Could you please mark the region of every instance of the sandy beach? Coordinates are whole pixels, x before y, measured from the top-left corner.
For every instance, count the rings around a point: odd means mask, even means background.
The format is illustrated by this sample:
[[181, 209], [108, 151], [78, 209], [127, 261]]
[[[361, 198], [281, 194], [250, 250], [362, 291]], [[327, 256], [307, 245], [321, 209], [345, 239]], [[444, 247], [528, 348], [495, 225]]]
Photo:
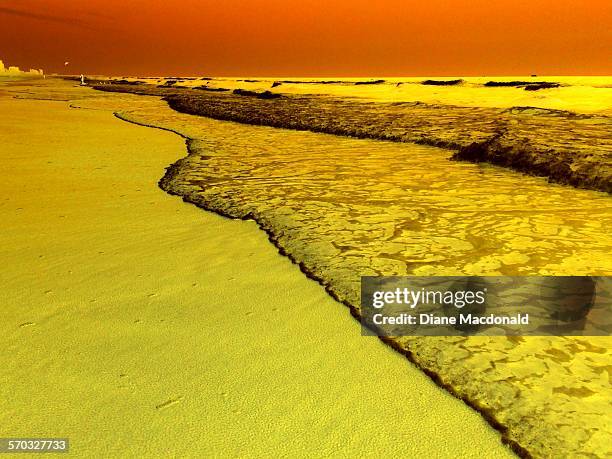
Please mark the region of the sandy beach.
[[[0, 388], [0, 436], [69, 436], [73, 453], [79, 456], [160, 457], [304, 455], [335, 456], [404, 456], [473, 457], [512, 457], [498, 435], [475, 411], [442, 390], [408, 361], [375, 338], [360, 337], [359, 324], [316, 283], [306, 278], [287, 258], [282, 257], [253, 222], [229, 220], [201, 210], [161, 191], [156, 185], [168, 165], [186, 154], [184, 140], [175, 134], [130, 124], [113, 117], [109, 95], [91, 96], [86, 109], [71, 108], [70, 97], [83, 90], [66, 82], [38, 82], [27, 88], [31, 97], [50, 100], [15, 99], [0, 86], [0, 136], [3, 147], [1, 205], [3, 215], [2, 286], [3, 291]], [[111, 95], [118, 100], [137, 96]]]
[[0, 453], [69, 452], [76, 457], [219, 457], [612, 458], [612, 59], [611, 0], [533, 2], [454, 0], [409, 3], [404, 0], [312, 2], [270, 0], [215, 2], [18, 1], [0, 1], [0, 133], [0, 208], [3, 212], [0, 287], [4, 300], [0, 308]]

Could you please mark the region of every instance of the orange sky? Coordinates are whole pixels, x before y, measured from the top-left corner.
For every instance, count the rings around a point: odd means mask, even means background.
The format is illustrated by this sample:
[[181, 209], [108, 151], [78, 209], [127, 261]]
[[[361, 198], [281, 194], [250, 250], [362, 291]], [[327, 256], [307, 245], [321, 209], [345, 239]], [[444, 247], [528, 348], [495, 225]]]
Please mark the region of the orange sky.
[[0, 0], [0, 59], [23, 68], [42, 67], [48, 72], [64, 72], [64, 61], [71, 61], [66, 71], [73, 73], [126, 75], [373, 76], [467, 75], [522, 75], [534, 73], [542, 75], [612, 75], [612, 0], [258, 0]]

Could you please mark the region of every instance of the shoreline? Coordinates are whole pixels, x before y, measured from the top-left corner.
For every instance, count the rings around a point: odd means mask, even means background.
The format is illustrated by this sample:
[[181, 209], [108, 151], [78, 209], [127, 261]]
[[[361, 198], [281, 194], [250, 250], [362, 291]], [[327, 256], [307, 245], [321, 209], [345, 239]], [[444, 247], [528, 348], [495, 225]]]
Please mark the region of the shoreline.
[[[593, 342], [595, 353], [606, 348], [606, 337], [588, 340], [536, 337], [516, 341], [482, 337], [478, 337], [460, 344], [456, 352], [451, 350], [458, 344], [451, 340], [398, 340], [383, 338], [384, 342], [416, 364], [439, 385], [481, 412], [488, 422], [506, 435], [518, 454], [526, 456], [552, 453], [559, 438], [553, 439], [543, 434], [552, 428], [533, 429], [542, 424], [543, 419], [536, 415], [527, 423], [522, 412], [550, 409], [546, 422], [553, 426], [562, 419], [567, 422], [564, 411], [574, 406], [558, 396], [566, 391], [555, 392], [557, 384], [575, 386], [580, 380], [567, 380], [567, 372], [571, 372], [572, 365], [557, 368], [555, 358], [547, 360], [536, 349], [546, 349], [552, 357], [558, 352], [568, 352], [579, 361], [578, 366], [588, 365], [589, 355], [572, 354], [574, 350]], [[290, 258], [309, 277], [318, 281], [332, 297], [349, 307], [353, 316], [359, 319], [359, 309], [341, 284], [333, 283], [312, 266], [317, 266], [327, 273], [325, 258], [311, 259], [312, 250], [308, 253], [295, 253], [290, 240], [300, 234], [275, 226], [274, 217], [257, 212], [262, 196], [250, 194], [253, 189], [219, 187], [218, 181], [228, 181], [227, 171], [232, 169], [223, 144], [217, 144], [211, 131], [218, 127], [231, 134], [231, 143], [238, 142], [238, 149], [241, 153], [239, 177], [246, 177], [241, 167], [249, 163], [249, 156], [241, 157], [245, 147], [241, 136], [248, 132], [249, 146], [256, 142], [258, 133], [271, 137], [266, 141], [281, 145], [285, 141], [293, 145], [292, 137], [299, 138], [308, 145], [312, 137], [327, 143], [330, 153], [335, 147], [334, 137], [323, 134], [298, 134], [266, 127], [243, 127], [239, 124], [208, 121], [187, 115], [173, 114], [162, 102], [156, 105], [155, 112], [130, 110], [120, 116], [134, 123], [173, 131], [189, 138], [188, 147], [189, 155], [173, 164], [168, 170], [160, 186], [168, 192], [177, 195], [201, 208], [235, 219], [254, 219], [281, 253]], [[526, 179], [539, 189], [565, 194], [574, 200], [580, 196], [603, 199], [603, 194], [545, 184], [535, 179]], [[512, 393], [532, 384], [544, 384], [553, 389], [550, 402], [525, 393], [516, 407]], [[503, 363], [506, 359], [520, 363], [524, 380], [518, 379], [516, 386], [500, 384], [499, 382], [514, 372]], [[463, 370], [481, 371], [487, 365], [493, 365], [488, 383], [473, 377], [469, 384], [461, 375]], [[597, 375], [585, 376], [594, 392], [605, 397], [605, 390], [596, 389]], [[540, 375], [541, 360], [549, 361], [549, 372]], [[474, 353], [476, 358], [467, 366], [464, 353]], [[354, 142], [355, 148], [368, 148], [360, 141], [343, 141]], [[567, 443], [567, 451], [578, 448], [579, 444]], [[565, 268], [561, 265], [556, 268], [561, 274]], [[490, 352], [480, 353], [482, 347], [488, 348]], [[223, 161], [224, 166], [220, 170], [217, 161]], [[237, 179], [243, 187], [249, 182]], [[210, 192], [207, 177], [211, 174]], [[588, 448], [601, 448], [594, 443]], [[593, 409], [591, 401], [585, 409]], [[522, 444], [528, 445], [529, 450], [523, 449]], [[278, 155], [270, 159], [278, 162]], [[246, 203], [240, 200], [247, 195]], [[530, 375], [528, 368], [536, 371]], [[499, 366], [494, 365], [495, 360], [500, 362]], [[579, 424], [571, 424], [579, 429]]]
[[[453, 385], [445, 381], [438, 372], [432, 370], [411, 351], [392, 338], [384, 336], [378, 336], [379, 340], [399, 354], [403, 356], [414, 365], [435, 384], [480, 414], [492, 428], [500, 433], [502, 443], [508, 446], [518, 457], [525, 458], [533, 457], [529, 450], [525, 448], [517, 441], [509, 436], [509, 428], [498, 420], [494, 411], [487, 408], [461, 392]], [[252, 220], [257, 224], [259, 229], [265, 233], [270, 243], [277, 249], [279, 254], [288, 258], [308, 278], [318, 283], [332, 299], [347, 307], [352, 317], [359, 323], [362, 317], [360, 311], [349, 301], [341, 296], [322, 278], [286, 250], [272, 231], [253, 215], [245, 215], [239, 220]], [[166, 168], [166, 172], [157, 185], [168, 194], [179, 197], [185, 202], [193, 205], [207, 212], [211, 212], [225, 218], [236, 220], [237, 217], [216, 207], [208, 206], [196, 197], [179, 193], [172, 190], [172, 180], [179, 172], [181, 165], [181, 158]], [[129, 123], [153, 129], [158, 129], [171, 132], [185, 139], [188, 155], [192, 153], [190, 146], [192, 139], [175, 130], [137, 122], [123, 117], [117, 113], [113, 113], [116, 117]]]
[[[6, 159], [5, 209], [17, 219], [7, 231], [12, 244], [3, 261], [15, 266], [5, 289], [10, 301], [2, 316], [10, 331], [5, 338], [4, 365], [12, 396], [3, 397], [2, 412], [20, 414], [3, 418], [4, 431], [23, 429], [20, 419], [27, 415], [29, 428], [40, 434], [70, 434], [73, 452], [135, 453], [154, 456], [171, 439], [185, 440], [176, 449], [183, 454], [196, 451], [270, 451], [298, 452], [317, 443], [327, 454], [347, 454], [352, 451], [394, 454], [424, 454], [434, 448], [443, 456], [476, 456], [482, 447], [504, 458], [511, 455], [479, 415], [431, 383], [426, 376], [376, 340], [365, 340], [356, 331], [360, 327], [314, 283], [306, 279], [270, 247], [260, 230], [244, 222], [226, 220], [183, 204], [154, 187], [164, 167], [183, 152], [176, 136], [115, 120], [104, 98], [83, 99], [86, 104], [6, 98], [0, 97], [9, 131], [1, 131], [12, 154]], [[236, 329], [226, 311], [250, 318], [252, 327]], [[96, 438], [111, 424], [124, 431], [102, 443]], [[312, 328], [294, 327], [291, 316], [302, 313]], [[127, 433], [152, 438], [146, 446], [128, 442]], [[82, 88], [63, 88], [70, 101], [84, 94]], [[36, 409], [42, 402], [57, 409], [53, 417]], [[39, 389], [33, 393], [29, 383], [36, 371]], [[204, 441], [197, 425], [208, 426]], [[49, 144], [46, 132], [56, 133]], [[351, 420], [342, 415], [349, 409]], [[398, 435], [409, 441], [397, 442]]]

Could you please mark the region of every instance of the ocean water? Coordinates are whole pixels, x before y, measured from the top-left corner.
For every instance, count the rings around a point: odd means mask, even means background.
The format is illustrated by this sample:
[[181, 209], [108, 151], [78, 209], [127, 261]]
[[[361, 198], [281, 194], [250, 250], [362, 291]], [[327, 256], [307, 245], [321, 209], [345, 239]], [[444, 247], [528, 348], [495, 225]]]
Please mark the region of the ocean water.
[[[165, 97], [170, 107], [177, 111], [222, 120], [353, 137], [432, 145], [455, 150], [457, 159], [494, 163], [529, 173], [548, 177], [555, 182], [608, 192], [612, 191], [612, 117], [607, 114], [610, 90], [603, 79], [589, 82], [598, 86], [577, 85], [578, 81], [565, 81], [564, 86], [526, 91], [551, 83], [518, 82], [516, 87], [486, 87], [487, 79], [469, 82], [458, 79], [459, 84], [451, 86], [423, 85], [422, 81], [394, 83], [384, 80], [365, 81], [301, 82], [294, 80], [271, 81], [259, 80], [161, 79], [133, 85], [116, 82], [97, 86], [105, 91], [138, 93]], [[564, 91], [589, 95], [584, 97], [567, 95]], [[308, 89], [314, 94], [298, 94]], [[503, 80], [497, 79], [494, 84], [505, 84]], [[364, 97], [366, 93], [377, 98]]]
[[[177, 83], [189, 87], [207, 85], [212, 88], [243, 89], [259, 91], [268, 90], [272, 92], [303, 95], [307, 94], [357, 98], [370, 101], [391, 102], [411, 102], [418, 101], [429, 104], [455, 105], [471, 107], [488, 107], [507, 108], [517, 106], [527, 106], [569, 111], [612, 115], [612, 77], [608, 76], [545, 76], [506, 76], [502, 77], [425, 77], [387, 78], [383, 77], [361, 78], [304, 78], [216, 77], [209, 80], [201, 80], [208, 77], [193, 77]], [[519, 81], [530, 82], [553, 82], [561, 84], [558, 88], [543, 89], [536, 91], [527, 91], [522, 87], [488, 87], [484, 86], [488, 81], [503, 82]], [[438, 81], [462, 79], [461, 84], [450, 86], [424, 86], [422, 82], [428, 79]], [[166, 82], [169, 78], [137, 78], [128, 78], [158, 84]], [[354, 84], [358, 82], [371, 82], [383, 79], [379, 84]], [[282, 82], [279, 86], [271, 87], [276, 82]]]

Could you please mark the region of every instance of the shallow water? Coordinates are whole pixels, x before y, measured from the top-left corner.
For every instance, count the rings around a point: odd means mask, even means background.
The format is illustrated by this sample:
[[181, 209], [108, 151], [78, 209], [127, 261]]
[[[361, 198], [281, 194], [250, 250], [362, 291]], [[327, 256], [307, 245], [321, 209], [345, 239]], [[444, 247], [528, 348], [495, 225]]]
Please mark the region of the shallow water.
[[[99, 84], [95, 88], [110, 92], [123, 92], [164, 97], [173, 110], [183, 113], [253, 125], [300, 130], [358, 138], [421, 144], [456, 150], [454, 158], [475, 162], [486, 162], [549, 178], [553, 182], [612, 193], [612, 118], [602, 113], [582, 113], [529, 106], [495, 107], [459, 105], [472, 90], [480, 94], [495, 93], [499, 90], [530, 94], [537, 91], [526, 91], [522, 88], [492, 88], [475, 85], [442, 89], [456, 95], [445, 101], [446, 105], [425, 103], [418, 100], [407, 102], [372, 101], [353, 96], [359, 92], [357, 83], [338, 83], [323, 86], [345, 88], [352, 97], [261, 93], [250, 91], [206, 91], [210, 86], [189, 89], [184, 83], [195, 84], [193, 80], [167, 80], [170, 84], [126, 84], [120, 79], [110, 84]], [[423, 92], [423, 97], [437, 94], [440, 88], [412, 83]], [[387, 83], [372, 85], [393, 93], [397, 88]], [[604, 88], [587, 87], [591, 97]], [[502, 105], [517, 102], [509, 94]], [[291, 83], [291, 87], [307, 87], [316, 85]], [[538, 100], [550, 94], [547, 88]], [[474, 95], [472, 104], [482, 99]], [[243, 85], [243, 80], [237, 80], [237, 84]], [[603, 93], [600, 103], [606, 100]]]
[[[498, 275], [545, 274], [602, 275], [612, 271], [611, 248], [612, 200], [608, 194], [549, 184], [542, 178], [526, 176], [493, 166], [449, 161], [450, 152], [434, 147], [355, 139], [214, 121], [171, 112], [167, 116], [134, 111], [131, 116], [150, 123], [161, 123], [198, 140], [192, 146], [192, 155], [181, 164], [186, 173], [173, 182], [173, 187], [188, 187], [203, 199], [217, 202], [221, 196], [225, 203], [219, 203], [224, 212], [237, 216], [253, 213], [277, 234], [295, 231], [298, 238], [325, 248], [326, 255], [345, 259], [358, 258], [361, 274], [467, 274]], [[315, 265], [327, 264], [322, 258]]]

